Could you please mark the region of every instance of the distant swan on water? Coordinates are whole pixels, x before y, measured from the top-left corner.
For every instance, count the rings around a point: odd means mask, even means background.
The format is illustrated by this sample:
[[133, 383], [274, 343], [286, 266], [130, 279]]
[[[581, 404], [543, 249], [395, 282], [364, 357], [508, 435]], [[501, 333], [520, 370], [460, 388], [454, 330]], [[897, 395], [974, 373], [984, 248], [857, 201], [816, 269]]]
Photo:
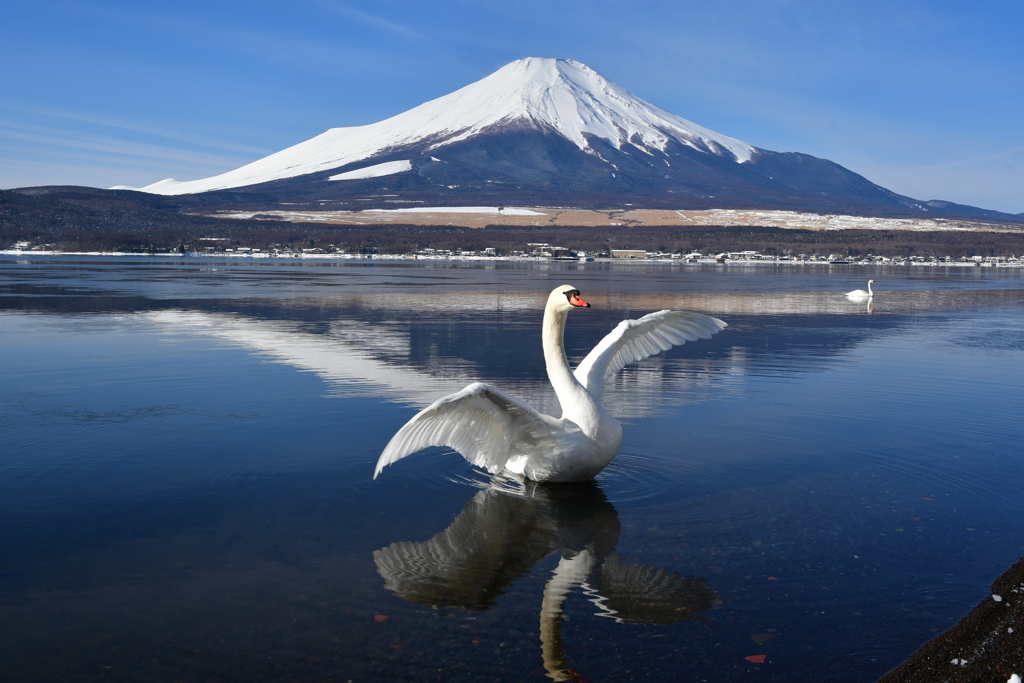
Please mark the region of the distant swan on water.
[[583, 360], [573, 373], [569, 366], [563, 344], [566, 317], [573, 308], [591, 308], [576, 288], [564, 284], [551, 292], [545, 308], [542, 327], [542, 341], [548, 377], [563, 411], [560, 419], [540, 413], [525, 402], [485, 383], [475, 383], [430, 405], [405, 424], [388, 443], [375, 466], [374, 479], [388, 465], [429, 446], [447, 446], [459, 452], [467, 461], [492, 473], [509, 472], [536, 481], [571, 482], [591, 480], [613, 459], [622, 441], [622, 427], [602, 406], [604, 382], [626, 365], [689, 341], [709, 338], [728, 326], [721, 320], [694, 312], [663, 310], [632, 320], [621, 321]]
[[866, 291], [858, 289], [846, 293], [846, 297], [851, 300], [860, 301], [869, 299], [873, 297], [873, 293], [871, 285], [875, 283], [873, 279], [868, 281], [868, 290]]

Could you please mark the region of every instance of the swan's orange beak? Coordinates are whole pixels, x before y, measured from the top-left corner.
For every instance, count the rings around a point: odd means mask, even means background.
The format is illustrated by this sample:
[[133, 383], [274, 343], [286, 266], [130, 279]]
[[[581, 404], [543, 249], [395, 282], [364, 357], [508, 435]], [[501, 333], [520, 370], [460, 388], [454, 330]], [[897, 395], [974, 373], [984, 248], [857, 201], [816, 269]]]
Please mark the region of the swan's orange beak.
[[583, 300], [578, 293], [572, 293], [569, 298], [569, 302], [572, 306], [590, 308], [590, 304]]

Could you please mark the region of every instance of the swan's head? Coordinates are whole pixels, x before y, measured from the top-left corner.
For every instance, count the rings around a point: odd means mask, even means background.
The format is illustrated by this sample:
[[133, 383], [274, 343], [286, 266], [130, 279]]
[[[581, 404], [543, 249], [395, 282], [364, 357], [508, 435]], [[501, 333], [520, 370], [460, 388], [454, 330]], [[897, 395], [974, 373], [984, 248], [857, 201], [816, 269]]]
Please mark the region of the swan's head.
[[547, 305], [555, 310], [567, 311], [573, 308], [589, 308], [591, 305], [582, 299], [580, 291], [571, 285], [562, 285], [553, 290], [549, 298]]
[[875, 282], [872, 278], [872, 280], [869, 280], [868, 284], [875, 284]]

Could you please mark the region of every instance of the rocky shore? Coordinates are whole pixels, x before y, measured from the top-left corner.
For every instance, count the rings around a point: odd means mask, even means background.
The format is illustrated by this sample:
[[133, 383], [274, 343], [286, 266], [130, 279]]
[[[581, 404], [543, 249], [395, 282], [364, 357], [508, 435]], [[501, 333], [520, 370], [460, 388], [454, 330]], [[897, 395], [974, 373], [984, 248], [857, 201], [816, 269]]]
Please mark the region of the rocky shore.
[[1019, 683], [1024, 675], [1024, 557], [993, 582], [991, 595], [969, 613], [953, 628], [930, 641], [909, 659], [881, 679], [878, 683], [1005, 683], [1009, 681]]

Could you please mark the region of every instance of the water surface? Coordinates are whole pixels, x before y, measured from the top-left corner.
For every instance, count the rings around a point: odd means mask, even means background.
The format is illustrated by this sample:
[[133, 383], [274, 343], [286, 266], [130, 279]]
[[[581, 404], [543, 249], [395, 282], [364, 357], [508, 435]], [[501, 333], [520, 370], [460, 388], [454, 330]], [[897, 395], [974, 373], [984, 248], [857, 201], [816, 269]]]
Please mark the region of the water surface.
[[[878, 678], [986, 596], [989, 582], [1022, 555], [1024, 348], [1024, 280], [1019, 270], [828, 267], [749, 268], [579, 265], [494, 265], [50, 257], [0, 260], [0, 347], [5, 362], [0, 400], [0, 662], [11, 681], [346, 680], [688, 680], [869, 681]], [[424, 450], [371, 479], [375, 459], [392, 434], [422, 406], [473, 381], [487, 381], [553, 411], [538, 338], [542, 306], [551, 287], [573, 283], [595, 307], [571, 314], [565, 344], [575, 362], [620, 320], [663, 308], [697, 309], [730, 323], [724, 332], [628, 367], [606, 391], [606, 404], [626, 425], [621, 453], [592, 485], [534, 486], [489, 478], [446, 449]], [[879, 293], [870, 306], [841, 297], [872, 277]]]

